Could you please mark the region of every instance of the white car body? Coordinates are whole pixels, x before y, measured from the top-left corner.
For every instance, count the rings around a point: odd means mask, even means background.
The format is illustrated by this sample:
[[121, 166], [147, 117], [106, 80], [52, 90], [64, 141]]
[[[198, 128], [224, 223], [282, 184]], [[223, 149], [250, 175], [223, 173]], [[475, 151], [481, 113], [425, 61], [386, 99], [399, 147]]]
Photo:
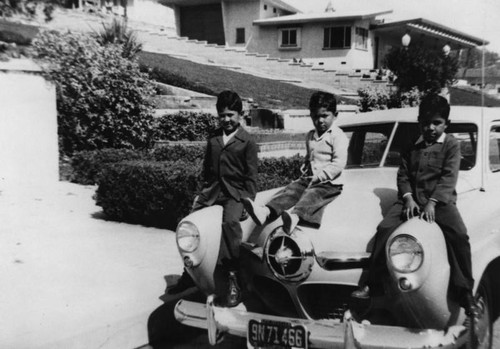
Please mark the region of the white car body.
[[[386, 284], [386, 296], [373, 299], [370, 312], [362, 313], [363, 308], [348, 296], [360, 285], [365, 272], [377, 225], [397, 198], [396, 179], [397, 167], [392, 157], [396, 155], [397, 142], [409, 142], [399, 130], [408, 127], [414, 138], [417, 110], [413, 108], [378, 111], [340, 118], [335, 122], [348, 133], [364, 127], [368, 130], [384, 128], [386, 138], [370, 133], [372, 141], [365, 134], [363, 144], [377, 153], [380, 139], [380, 162], [356, 166], [348, 166], [340, 177], [344, 187], [343, 193], [326, 208], [320, 229], [300, 226], [288, 238], [280, 231], [281, 219], [259, 228], [249, 219], [241, 223], [244, 234], [242, 252], [245, 278], [249, 291], [261, 304], [261, 308], [244, 310], [223, 308], [214, 305], [212, 296], [205, 305], [181, 300], [174, 311], [177, 319], [184, 324], [208, 329], [211, 342], [215, 343], [222, 332], [248, 338], [248, 324], [251, 319], [259, 321], [268, 320], [304, 325], [308, 333], [308, 347], [331, 348], [343, 347], [402, 348], [460, 347], [468, 341], [468, 330], [464, 324], [465, 316], [459, 306], [447, 298], [449, 270], [444, 239], [438, 226], [419, 219], [410, 220], [399, 227], [388, 240], [406, 233], [423, 249], [423, 262], [415, 272], [398, 272], [388, 259], [390, 278]], [[452, 107], [450, 132], [464, 141], [463, 163], [457, 186], [458, 198], [457, 205], [467, 227], [471, 245], [475, 289], [482, 313], [475, 330], [481, 348], [491, 348], [492, 323], [499, 313], [500, 273], [500, 141], [500, 108]], [[184, 218], [179, 225], [196, 229], [199, 240], [197, 248], [191, 252], [179, 249], [189, 272], [200, 289], [210, 296], [215, 290], [213, 275], [220, 242], [221, 208], [215, 206], [194, 213]], [[257, 202], [266, 203], [276, 190], [258, 193]], [[353, 132], [350, 136], [353, 143], [357, 142]], [[398, 128], [390, 126], [397, 122]], [[390, 161], [393, 166], [385, 166]]]

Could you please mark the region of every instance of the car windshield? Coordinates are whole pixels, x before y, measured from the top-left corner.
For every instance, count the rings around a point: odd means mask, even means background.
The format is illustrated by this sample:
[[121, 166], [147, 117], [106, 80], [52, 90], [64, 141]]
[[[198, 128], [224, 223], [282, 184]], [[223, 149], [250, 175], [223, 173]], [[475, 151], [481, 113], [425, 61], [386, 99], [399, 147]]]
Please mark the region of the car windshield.
[[[342, 127], [349, 139], [348, 161], [346, 168], [381, 167], [397, 167], [400, 163], [400, 152], [407, 148], [417, 140], [420, 134], [417, 123], [409, 123], [393, 122], [391, 123], [385, 123]], [[460, 142], [462, 158], [460, 170], [469, 170], [474, 167], [476, 161], [477, 127], [475, 124], [460, 123], [452, 123], [448, 128], [446, 133], [451, 134]]]

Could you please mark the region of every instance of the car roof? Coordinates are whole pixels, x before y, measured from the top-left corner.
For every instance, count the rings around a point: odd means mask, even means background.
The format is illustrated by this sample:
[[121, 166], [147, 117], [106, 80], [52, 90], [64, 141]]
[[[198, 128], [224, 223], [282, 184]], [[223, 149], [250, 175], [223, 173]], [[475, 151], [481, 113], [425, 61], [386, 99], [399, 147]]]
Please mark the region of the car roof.
[[[349, 126], [378, 123], [388, 123], [397, 121], [402, 122], [417, 122], [418, 108], [413, 107], [411, 108], [399, 108], [373, 111], [364, 113], [359, 113], [354, 115], [350, 113], [340, 114], [336, 122], [337, 126]], [[490, 108], [485, 108], [470, 106], [452, 106], [450, 113], [450, 122], [465, 122], [479, 124], [481, 119], [481, 115], [484, 114], [484, 120], [489, 123], [495, 120], [500, 120], [500, 107]]]

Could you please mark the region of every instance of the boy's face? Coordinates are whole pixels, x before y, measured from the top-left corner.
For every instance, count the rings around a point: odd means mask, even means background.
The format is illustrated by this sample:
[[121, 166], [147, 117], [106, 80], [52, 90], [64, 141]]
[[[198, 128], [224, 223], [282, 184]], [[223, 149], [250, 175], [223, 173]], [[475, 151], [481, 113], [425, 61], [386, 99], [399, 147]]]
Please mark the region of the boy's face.
[[316, 129], [319, 135], [323, 134], [326, 131], [330, 128], [336, 118], [337, 115], [323, 107], [316, 110], [312, 110], [310, 114], [311, 118]]
[[223, 110], [218, 113], [219, 119], [220, 124], [226, 134], [230, 134], [236, 130], [240, 123], [240, 113], [236, 111], [232, 110], [229, 110], [226, 106]]
[[424, 140], [428, 143], [433, 143], [438, 140], [440, 136], [441, 136], [448, 126], [448, 121], [439, 114], [436, 113], [430, 117], [419, 118], [419, 124], [421, 133]]

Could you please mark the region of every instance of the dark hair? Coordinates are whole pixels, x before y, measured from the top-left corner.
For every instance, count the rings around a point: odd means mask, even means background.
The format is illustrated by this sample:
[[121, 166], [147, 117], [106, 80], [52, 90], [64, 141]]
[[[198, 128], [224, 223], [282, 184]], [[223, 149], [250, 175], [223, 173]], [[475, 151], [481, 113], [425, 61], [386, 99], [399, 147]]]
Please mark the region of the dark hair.
[[226, 108], [233, 111], [236, 111], [241, 114], [243, 109], [242, 101], [240, 97], [236, 92], [225, 90], [220, 93], [217, 98], [216, 107], [217, 111], [220, 112]]
[[450, 112], [450, 106], [447, 100], [443, 96], [433, 93], [429, 93], [423, 97], [419, 105], [419, 109], [418, 120], [425, 120], [430, 118], [436, 114], [439, 114], [443, 119], [448, 120]]
[[310, 99], [309, 106], [309, 111], [314, 111], [320, 108], [324, 108], [332, 113], [336, 114], [337, 110], [337, 104], [335, 96], [333, 94], [325, 92], [317, 91], [312, 94]]

